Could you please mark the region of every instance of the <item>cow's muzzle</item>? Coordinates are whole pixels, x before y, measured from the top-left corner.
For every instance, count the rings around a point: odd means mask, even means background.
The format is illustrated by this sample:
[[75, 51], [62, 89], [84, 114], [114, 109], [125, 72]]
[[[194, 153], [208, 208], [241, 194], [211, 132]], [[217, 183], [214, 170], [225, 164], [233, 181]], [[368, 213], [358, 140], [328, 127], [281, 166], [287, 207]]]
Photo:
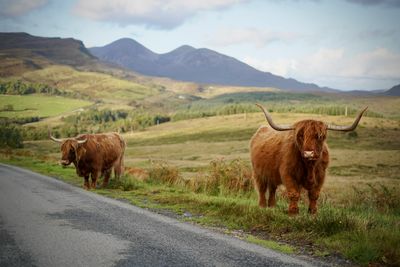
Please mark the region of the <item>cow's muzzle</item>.
[[313, 151], [304, 151], [303, 153], [303, 157], [308, 160], [313, 161], [317, 160], [317, 158], [318, 158], [316, 153]]
[[72, 163], [68, 160], [60, 160], [60, 164], [63, 166], [67, 166], [71, 164]]

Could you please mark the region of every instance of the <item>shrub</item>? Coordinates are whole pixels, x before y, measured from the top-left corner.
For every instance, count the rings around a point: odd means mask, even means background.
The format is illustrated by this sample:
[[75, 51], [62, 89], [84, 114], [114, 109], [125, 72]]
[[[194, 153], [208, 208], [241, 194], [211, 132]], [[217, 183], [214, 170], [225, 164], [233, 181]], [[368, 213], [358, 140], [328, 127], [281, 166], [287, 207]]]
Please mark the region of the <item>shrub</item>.
[[354, 208], [359, 208], [374, 209], [382, 213], [391, 213], [396, 215], [400, 215], [400, 195], [398, 194], [398, 190], [394, 187], [390, 188], [386, 186], [381, 184], [377, 184], [373, 185], [368, 183], [366, 188], [359, 188], [353, 187], [353, 191], [349, 198], [350, 202]]
[[22, 148], [23, 146], [23, 141], [21, 132], [19, 128], [13, 125], [5, 123], [0, 123], [0, 146], [3, 147], [18, 148]]
[[160, 161], [158, 162], [152, 162], [152, 166], [149, 170], [149, 181], [159, 183], [165, 183], [171, 185], [176, 184], [181, 178], [178, 170], [176, 167], [168, 165], [166, 162]]
[[212, 195], [245, 193], [253, 191], [253, 186], [251, 178], [251, 170], [247, 164], [241, 159], [236, 159], [230, 162], [227, 162], [221, 159], [211, 161], [209, 173], [205, 176], [204, 183], [203, 187], [205, 192]]

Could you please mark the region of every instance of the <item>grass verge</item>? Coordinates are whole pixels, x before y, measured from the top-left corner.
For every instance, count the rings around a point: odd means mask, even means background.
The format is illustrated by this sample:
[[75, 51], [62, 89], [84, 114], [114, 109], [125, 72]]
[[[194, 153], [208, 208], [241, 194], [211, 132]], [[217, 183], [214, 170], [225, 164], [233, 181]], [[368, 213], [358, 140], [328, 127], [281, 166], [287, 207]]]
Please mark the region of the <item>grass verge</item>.
[[[249, 190], [225, 190], [233, 184], [226, 183], [229, 172], [242, 165], [238, 163], [210, 163], [210, 179], [217, 190], [193, 190], [192, 185], [183, 182], [176, 168], [163, 164], [155, 165], [148, 170], [150, 179], [137, 179], [132, 176], [125, 176], [118, 181], [112, 180], [107, 188], [94, 190], [94, 192], [110, 197], [127, 201], [135, 205], [154, 210], [187, 221], [211, 227], [217, 227], [227, 232], [243, 231], [242, 239], [286, 253], [301, 253], [332, 260], [332, 256], [339, 254], [361, 265], [374, 264], [400, 266], [400, 229], [398, 208], [400, 201], [397, 193], [387, 188], [381, 190], [377, 187], [372, 187], [363, 192], [359, 190], [348, 196], [348, 203], [342, 206], [334, 205], [326, 200], [322, 202], [317, 216], [307, 214], [307, 203], [301, 200], [299, 216], [289, 217], [286, 212], [287, 202], [283, 195], [278, 195], [278, 203], [274, 209], [261, 209], [257, 206], [255, 193]], [[28, 154], [9, 153], [8, 155], [0, 154], [1, 162], [21, 166], [48, 175], [80, 187], [83, 182], [81, 178], [77, 177], [73, 168], [62, 168], [55, 162], [45, 158], [41, 159]], [[386, 198], [391, 200], [389, 204], [382, 207]], [[369, 198], [359, 199], [367, 193]], [[243, 183], [233, 183], [241, 188]], [[367, 201], [366, 205], [360, 205]]]

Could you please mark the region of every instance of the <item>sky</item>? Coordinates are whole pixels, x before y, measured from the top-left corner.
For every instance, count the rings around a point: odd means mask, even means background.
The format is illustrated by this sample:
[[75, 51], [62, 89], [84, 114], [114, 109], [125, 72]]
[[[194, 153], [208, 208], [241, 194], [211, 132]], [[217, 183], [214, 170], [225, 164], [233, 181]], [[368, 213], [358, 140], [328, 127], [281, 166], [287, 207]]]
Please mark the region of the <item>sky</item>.
[[166, 53], [182, 45], [190, 45], [196, 48], [208, 48], [233, 57], [263, 71], [305, 82], [342, 90], [363, 90], [388, 89], [400, 83], [400, 0], [197, 0], [69, 0], [0, 0], [0, 32], [26, 32], [33, 35], [47, 37], [71, 37], [83, 41], [86, 47], [103, 46], [121, 38], [132, 38], [156, 53]]

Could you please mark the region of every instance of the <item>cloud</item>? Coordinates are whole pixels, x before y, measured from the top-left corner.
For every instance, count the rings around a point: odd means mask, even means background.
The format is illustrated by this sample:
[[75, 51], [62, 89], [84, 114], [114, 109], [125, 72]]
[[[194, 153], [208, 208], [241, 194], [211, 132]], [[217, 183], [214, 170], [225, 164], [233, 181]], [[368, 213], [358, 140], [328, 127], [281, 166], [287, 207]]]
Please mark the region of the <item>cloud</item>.
[[355, 54], [348, 53], [342, 48], [333, 49], [325, 48], [321, 48], [312, 54], [297, 59], [289, 58], [284, 58], [273, 60], [263, 61], [249, 57], [244, 59], [245, 62], [261, 70], [271, 72], [286, 77], [291, 77], [306, 82], [312, 82], [324, 86], [328, 86], [341, 89], [370, 89], [385, 88], [382, 84], [392, 85], [400, 81], [400, 53], [389, 50], [385, 48], [379, 48], [366, 52]]
[[207, 41], [210, 45], [221, 46], [227, 46], [241, 44], [251, 44], [257, 47], [263, 47], [271, 43], [276, 42], [290, 42], [303, 37], [299, 34], [290, 32], [280, 32], [268, 31], [260, 29], [254, 28], [221, 28], [215, 32], [212, 36], [209, 36]]
[[124, 26], [135, 24], [145, 25], [150, 28], [171, 29], [178, 27], [191, 17], [196, 15], [201, 12], [206, 11], [225, 9], [239, 3], [248, 1], [250, 0], [203, 0], [201, 1], [193, 0], [113, 0], [115, 1], [103, 0], [94, 1], [88, 0], [79, 0], [74, 8], [74, 13], [86, 18], [99, 21], [111, 22]]
[[388, 7], [391, 7], [400, 8], [400, 1], [396, 0], [345, 0], [348, 2], [365, 6], [375, 6], [380, 5]]
[[37, 9], [47, 4], [49, 0], [0, 0], [0, 18], [13, 18], [25, 15], [26, 14], [33, 10]]

